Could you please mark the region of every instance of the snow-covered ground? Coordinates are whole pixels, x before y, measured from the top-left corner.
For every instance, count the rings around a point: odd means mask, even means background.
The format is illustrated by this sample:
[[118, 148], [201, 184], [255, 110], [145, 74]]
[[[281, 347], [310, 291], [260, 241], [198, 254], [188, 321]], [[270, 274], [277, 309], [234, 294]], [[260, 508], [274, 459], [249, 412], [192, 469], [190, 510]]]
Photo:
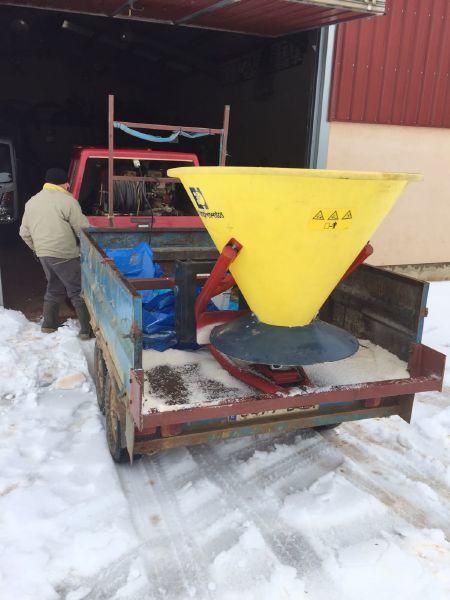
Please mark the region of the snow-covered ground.
[[[395, 418], [346, 424], [333, 431], [321, 433], [310, 431], [276, 437], [263, 436], [169, 451], [137, 461], [133, 466], [114, 466], [109, 456], [87, 363], [92, 360], [92, 343], [79, 343], [74, 325], [45, 336], [19, 313], [0, 309], [0, 599], [5, 600], [124, 600], [183, 599], [239, 600], [449, 600], [450, 588], [450, 368], [443, 394], [433, 393], [418, 395], [411, 426]], [[450, 344], [450, 283], [432, 284], [424, 341], [447, 354]]]

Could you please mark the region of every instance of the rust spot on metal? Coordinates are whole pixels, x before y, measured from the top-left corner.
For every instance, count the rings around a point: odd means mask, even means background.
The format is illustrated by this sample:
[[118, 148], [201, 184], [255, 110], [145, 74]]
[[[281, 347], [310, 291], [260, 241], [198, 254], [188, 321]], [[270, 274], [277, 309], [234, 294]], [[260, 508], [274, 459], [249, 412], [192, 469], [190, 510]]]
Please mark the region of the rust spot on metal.
[[364, 401], [364, 406], [367, 408], [375, 408], [381, 405], [382, 400], [380, 399], [382, 398], [371, 398], [373, 399], [368, 399]]
[[400, 407], [398, 403], [392, 405], [369, 409], [364, 407], [353, 410], [330, 412], [313, 416], [309, 414], [301, 417], [285, 417], [281, 419], [267, 419], [250, 423], [246, 421], [237, 423], [233, 423], [225, 426], [195, 431], [174, 436], [150, 440], [142, 440], [136, 439], [135, 448], [135, 453], [148, 453], [153, 451], [183, 446], [187, 446], [229, 439], [249, 435], [274, 432], [281, 433], [304, 428], [310, 428], [325, 424], [337, 423], [359, 419], [391, 416], [399, 413]]

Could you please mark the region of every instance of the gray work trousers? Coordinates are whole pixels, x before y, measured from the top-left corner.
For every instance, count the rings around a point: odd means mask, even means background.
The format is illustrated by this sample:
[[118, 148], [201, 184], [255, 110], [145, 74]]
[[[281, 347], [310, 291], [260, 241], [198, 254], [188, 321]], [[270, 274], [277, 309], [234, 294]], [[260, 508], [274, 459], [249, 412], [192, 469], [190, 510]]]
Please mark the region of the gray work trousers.
[[62, 303], [68, 296], [74, 307], [81, 306], [85, 303], [80, 296], [81, 290], [81, 274], [80, 257], [69, 259], [50, 257], [39, 257], [39, 258], [47, 279], [47, 286], [44, 298], [45, 302]]

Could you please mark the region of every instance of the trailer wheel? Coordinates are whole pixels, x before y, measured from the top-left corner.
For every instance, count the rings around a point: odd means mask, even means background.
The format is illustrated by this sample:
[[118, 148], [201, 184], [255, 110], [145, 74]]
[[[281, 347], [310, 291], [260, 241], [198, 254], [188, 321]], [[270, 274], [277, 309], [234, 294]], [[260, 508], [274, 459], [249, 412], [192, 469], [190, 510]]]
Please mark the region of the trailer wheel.
[[94, 379], [96, 387], [97, 400], [99, 408], [102, 414], [105, 414], [105, 390], [107, 374], [107, 370], [106, 365], [101, 348], [99, 347], [97, 341], [94, 350]]
[[109, 450], [114, 462], [119, 463], [129, 462], [130, 460], [128, 452], [122, 441], [123, 437], [123, 416], [121, 419], [121, 415], [117, 386], [107, 371], [105, 379], [105, 411], [106, 433], [107, 441]]

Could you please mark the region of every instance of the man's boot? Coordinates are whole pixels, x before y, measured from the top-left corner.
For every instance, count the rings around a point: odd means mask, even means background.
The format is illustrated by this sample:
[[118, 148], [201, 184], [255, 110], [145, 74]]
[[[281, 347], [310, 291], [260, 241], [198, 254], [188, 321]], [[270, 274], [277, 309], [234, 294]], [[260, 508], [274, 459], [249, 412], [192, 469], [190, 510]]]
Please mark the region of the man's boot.
[[82, 340], [89, 340], [91, 336], [90, 316], [88, 311], [86, 305], [84, 304], [75, 306], [75, 310], [80, 324], [80, 328], [79, 337]]
[[57, 330], [59, 325], [58, 320], [58, 313], [59, 305], [54, 302], [44, 301], [43, 308], [43, 321], [41, 327], [41, 331], [44, 333], [51, 333]]

